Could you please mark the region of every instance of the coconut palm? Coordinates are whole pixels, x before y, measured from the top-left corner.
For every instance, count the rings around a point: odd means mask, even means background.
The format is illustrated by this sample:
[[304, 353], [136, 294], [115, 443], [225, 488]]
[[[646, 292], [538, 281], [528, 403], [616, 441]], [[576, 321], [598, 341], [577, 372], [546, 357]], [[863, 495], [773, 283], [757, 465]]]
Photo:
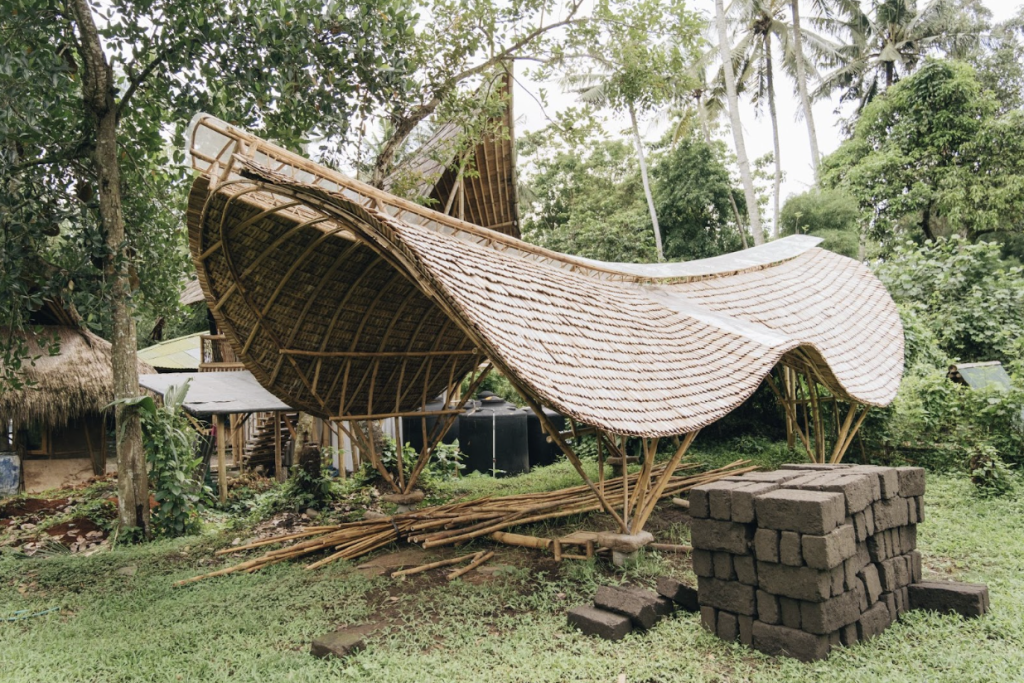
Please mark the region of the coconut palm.
[[917, 0], [876, 0], [867, 14], [856, 3], [845, 7], [843, 24], [850, 41], [838, 49], [833, 70], [824, 76], [813, 97], [826, 97], [837, 90], [842, 91], [841, 101], [856, 101], [858, 112], [876, 96], [902, 77], [914, 71], [928, 53], [943, 52], [956, 55], [967, 45], [978, 39], [979, 24], [961, 21], [964, 8], [954, 0], [930, 0], [919, 10]]
[[720, 56], [735, 150], [746, 201], [751, 228], [755, 245], [763, 244], [764, 238], [749, 161], [747, 156], [739, 110], [736, 78], [733, 67], [732, 53], [726, 15], [723, 0], [715, 0], [716, 12], [716, 24], [718, 32], [718, 48]]

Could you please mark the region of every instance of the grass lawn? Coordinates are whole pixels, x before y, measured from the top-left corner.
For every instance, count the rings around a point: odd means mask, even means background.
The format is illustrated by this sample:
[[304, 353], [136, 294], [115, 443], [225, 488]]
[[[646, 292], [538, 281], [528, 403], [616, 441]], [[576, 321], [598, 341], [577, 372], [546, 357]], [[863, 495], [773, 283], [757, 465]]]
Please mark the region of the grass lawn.
[[[604, 564], [539, 560], [536, 552], [501, 547], [491, 564], [504, 570], [447, 584], [438, 571], [397, 581], [345, 563], [307, 572], [297, 563], [280, 564], [251, 575], [233, 575], [172, 589], [173, 581], [216, 569], [222, 562], [211, 553], [240, 534], [228, 531], [94, 554], [26, 558], [0, 554], [0, 618], [21, 610], [37, 611], [56, 606], [60, 611], [36, 618], [0, 624], [0, 678], [4, 683], [82, 681], [297, 681], [614, 681], [624, 672], [628, 681], [951, 681], [1024, 681], [1024, 498], [978, 500], [965, 480], [931, 475], [928, 484], [926, 519], [918, 531], [927, 576], [986, 582], [991, 590], [992, 614], [970, 623], [954, 617], [912, 612], [874, 641], [835, 651], [827, 662], [812, 664], [767, 657], [738, 645], [725, 644], [701, 629], [697, 615], [684, 614], [662, 622], [650, 632], [613, 643], [585, 637], [566, 626], [565, 610], [588, 600], [599, 583], [646, 582], [665, 571], [693, 580], [686, 557], [647, 555], [623, 576]], [[313, 659], [308, 653], [310, 640], [341, 625], [383, 620], [390, 625], [370, 639], [368, 649], [346, 661]], [[466, 480], [450, 489], [484, 490], [484, 495], [501, 495], [530, 484]], [[399, 549], [393, 547], [363, 560], [385, 558]], [[675, 536], [686, 535], [674, 526], [661, 524]], [[559, 472], [544, 481], [565, 484]]]

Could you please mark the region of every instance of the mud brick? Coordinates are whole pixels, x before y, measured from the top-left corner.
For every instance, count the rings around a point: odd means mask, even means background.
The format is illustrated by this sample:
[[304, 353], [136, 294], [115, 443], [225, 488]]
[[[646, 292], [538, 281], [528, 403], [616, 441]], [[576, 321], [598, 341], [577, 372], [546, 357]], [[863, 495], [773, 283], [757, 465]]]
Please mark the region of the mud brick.
[[736, 478], [748, 482], [764, 482], [781, 484], [801, 476], [801, 472], [785, 469], [780, 470], [751, 472]]
[[755, 505], [759, 527], [819, 535], [827, 534], [843, 523], [845, 516], [845, 505], [841, 493], [784, 489], [780, 489], [760, 496], [756, 500]]
[[609, 640], [620, 640], [632, 630], [632, 623], [628, 617], [589, 606], [581, 606], [568, 611], [568, 622], [570, 626], [574, 626], [587, 635], [596, 635]]
[[920, 552], [916, 550], [912, 550], [908, 555], [910, 559], [911, 584], [921, 582], [922, 578], [922, 556]]
[[917, 514], [917, 523], [919, 524], [925, 522], [924, 501], [923, 496], [919, 496], [914, 498], [914, 502], [916, 506]]
[[736, 576], [734, 571], [733, 564], [732, 555], [724, 552], [713, 552], [714, 578], [721, 580], [735, 580]]
[[900, 529], [905, 527], [896, 527], [898, 528], [891, 529], [886, 532], [887, 533], [891, 550], [891, 556], [894, 557], [904, 554], [904, 550], [902, 546], [902, 538], [900, 533]]
[[840, 632], [837, 630], [829, 635], [830, 648], [838, 647], [842, 646]]
[[717, 625], [717, 634], [719, 638], [728, 642], [736, 641], [738, 635], [738, 625], [736, 615], [725, 611], [719, 611]]
[[828, 637], [815, 635], [783, 626], [771, 625], [756, 620], [753, 625], [753, 642], [756, 649], [771, 655], [780, 655], [789, 656], [805, 662], [821, 660], [827, 657], [830, 649], [830, 642]]
[[691, 542], [694, 548], [731, 553], [739, 555], [746, 554], [753, 536], [753, 530], [747, 525], [724, 521], [707, 519], [693, 519], [691, 523]]
[[842, 627], [855, 622], [861, 617], [861, 598], [859, 590], [849, 591], [821, 603], [800, 602], [801, 628], [812, 633], [824, 635], [837, 631]]
[[856, 590], [858, 591], [858, 595], [860, 599], [860, 604], [859, 606], [861, 613], [866, 612], [870, 604], [865, 583], [859, 576], [856, 580]]
[[780, 532], [770, 529], [758, 528], [755, 533], [754, 540], [754, 552], [757, 560], [768, 562], [779, 562], [779, 544]]
[[813, 478], [802, 478], [786, 484], [787, 487], [824, 491], [837, 492], [843, 494], [846, 507], [846, 514], [851, 515], [862, 510], [880, 498], [880, 486], [876, 475], [836, 472]]
[[827, 572], [807, 567], [792, 567], [771, 563], [765, 563], [758, 561], [757, 568], [759, 587], [768, 592], [781, 596], [807, 601], [818, 602], [828, 599], [831, 595], [831, 574]]
[[908, 589], [910, 608], [937, 611], [941, 613], [957, 613], [966, 618], [972, 618], [984, 615], [989, 609], [989, 592], [987, 586], [983, 584], [953, 583], [945, 582], [923, 582], [911, 585]]
[[658, 578], [657, 583], [657, 592], [662, 596], [672, 601], [681, 609], [688, 612], [697, 612], [699, 609], [698, 594], [696, 589], [671, 577], [663, 576]]
[[690, 555], [694, 573], [699, 577], [714, 577], [713, 555], [710, 551], [702, 549], [694, 548]]
[[754, 618], [746, 615], [738, 615], [737, 619], [739, 634], [739, 639], [741, 643], [749, 647], [753, 645], [753, 637], [752, 633]]
[[783, 564], [791, 566], [801, 566], [804, 564], [801, 552], [801, 544], [800, 535], [794, 532], [788, 531], [782, 531], [779, 546], [779, 552], [780, 560]]
[[819, 486], [825, 482], [831, 480], [838, 475], [834, 472], [809, 471], [797, 478], [790, 481], [785, 484], [785, 488], [813, 490], [820, 490]]
[[840, 639], [843, 646], [849, 647], [857, 643], [859, 639], [858, 633], [857, 622], [848, 625], [840, 629]]
[[805, 534], [801, 538], [803, 560], [808, 566], [820, 569], [831, 569], [838, 566], [856, 553], [856, 537], [853, 525], [844, 525], [827, 534], [820, 536]]
[[883, 593], [880, 598], [880, 602], [884, 603], [889, 614], [889, 623], [895, 622], [898, 617], [897, 611], [896, 610], [895, 597], [894, 593]]
[[889, 610], [884, 602], [876, 602], [870, 609], [863, 614], [858, 622], [858, 634], [859, 640], [867, 640], [882, 633], [892, 622]]
[[832, 597], [838, 596], [845, 592], [845, 567], [842, 565], [830, 570], [831, 580], [830, 593]]
[[757, 586], [757, 577], [754, 557], [751, 555], [733, 556], [733, 567], [738, 580], [742, 583], [752, 586]]
[[733, 491], [745, 485], [739, 482], [717, 481], [707, 486], [709, 509], [709, 516], [714, 519], [726, 521], [730, 520], [732, 516], [732, 501]]
[[887, 535], [883, 532], [878, 532], [867, 539], [867, 546], [869, 553], [872, 562], [878, 563], [889, 559], [889, 549], [887, 545]]
[[788, 598], [779, 598], [780, 608], [780, 615], [782, 623], [789, 628], [799, 629], [801, 626], [801, 618], [800, 601]]
[[319, 658], [345, 658], [365, 648], [364, 633], [343, 629], [318, 637], [311, 642], [310, 655]]
[[828, 472], [832, 472], [855, 469], [857, 466], [849, 464], [806, 463], [791, 463], [781, 465], [779, 469], [786, 471], [793, 471], [804, 470], [810, 472], [815, 472], [819, 473]]
[[914, 497], [906, 499], [908, 507], [908, 524], [914, 525], [918, 523], [917, 514], [917, 508]]
[[881, 530], [887, 530], [908, 524], [908, 512], [906, 499], [897, 497], [893, 497], [888, 499], [879, 501], [873, 504], [874, 520], [876, 533]]
[[925, 492], [925, 472], [923, 468], [917, 467], [899, 467], [895, 468], [898, 475], [899, 492], [902, 497], [909, 497], [923, 496]]
[[732, 581], [722, 581], [712, 578], [699, 577], [698, 582], [698, 590], [701, 605], [708, 605], [737, 614], [755, 615], [756, 611], [755, 589], [751, 586]]
[[712, 633], [716, 633], [717, 621], [717, 616], [718, 610], [710, 606], [701, 606], [700, 608], [701, 626]]
[[688, 511], [691, 518], [696, 519], [708, 518], [710, 516], [709, 493], [710, 489], [718, 482], [713, 482], [692, 488], [689, 493], [688, 498], [690, 505]]
[[754, 482], [735, 489], [732, 494], [732, 521], [742, 523], [752, 523], [755, 519], [755, 497], [769, 492], [779, 488], [779, 484], [772, 482]]
[[894, 592], [894, 596], [896, 604], [897, 616], [902, 616], [905, 612], [909, 610], [909, 604], [908, 591], [907, 587], [904, 587]]
[[905, 553], [910, 553], [917, 549], [917, 524], [913, 524], [900, 528], [899, 533], [901, 537], [901, 544], [905, 551]]
[[621, 586], [616, 589], [631, 594], [639, 599], [650, 603], [654, 608], [655, 613], [659, 619], [664, 617], [671, 616], [674, 611], [674, 606], [673, 602], [654, 591], [632, 586]]
[[866, 508], [864, 511], [867, 534], [869, 537], [877, 532], [874, 515], [873, 505]]
[[867, 523], [864, 511], [860, 511], [852, 516], [855, 531], [855, 535], [857, 542], [863, 542], [871, 535], [867, 533]]
[[853, 589], [855, 585], [855, 580], [858, 573], [867, 565], [871, 562], [869, 554], [867, 550], [866, 543], [857, 544], [857, 549], [854, 555], [846, 560], [844, 564], [846, 586], [847, 590]]
[[860, 473], [873, 474], [877, 477], [879, 484], [879, 492], [882, 499], [888, 499], [899, 495], [899, 483], [898, 474], [894, 468], [869, 465], [857, 465], [852, 468], [852, 473]]
[[907, 556], [897, 556], [878, 564], [879, 581], [883, 591], [888, 592], [893, 592], [911, 583], [911, 575]]
[[776, 624], [781, 623], [781, 616], [779, 602], [779, 598], [762, 590], [756, 590], [756, 596], [757, 616], [762, 621], [769, 624]]
[[653, 627], [661, 618], [657, 604], [657, 595], [648, 591], [640, 591], [608, 586], [600, 586], [594, 598], [594, 606], [600, 609], [622, 615], [629, 618], [635, 627], [646, 629]]
[[879, 600], [879, 596], [883, 593], [876, 564], [868, 564], [858, 573], [858, 577], [863, 581], [867, 594], [868, 602], [872, 604]]

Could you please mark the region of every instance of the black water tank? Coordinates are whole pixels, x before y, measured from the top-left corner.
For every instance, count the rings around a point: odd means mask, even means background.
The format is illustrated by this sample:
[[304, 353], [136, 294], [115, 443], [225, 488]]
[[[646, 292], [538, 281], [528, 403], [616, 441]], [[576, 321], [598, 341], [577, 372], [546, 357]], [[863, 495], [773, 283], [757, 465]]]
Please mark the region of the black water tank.
[[[419, 454], [422, 450], [423, 446], [422, 423], [423, 417], [402, 417], [402, 438], [407, 443]], [[441, 443], [450, 444], [459, 439], [460, 431], [460, 416], [457, 416], [451, 427], [441, 439]], [[426, 412], [432, 412], [442, 411], [448, 409], [442, 397], [438, 397], [426, 404]], [[438, 420], [449, 417], [444, 415], [436, 416], [426, 417], [427, 434], [429, 438]]]
[[527, 472], [530, 466], [528, 440], [527, 416], [521, 410], [497, 396], [484, 391], [477, 402], [460, 415], [460, 449], [466, 456], [466, 472], [474, 471], [504, 475], [512, 475]]
[[[553, 464], [561, 454], [560, 448], [553, 442], [546, 441], [548, 437], [543, 428], [539, 417], [530, 408], [523, 408], [527, 418], [529, 461], [531, 468]], [[564, 431], [566, 423], [565, 417], [554, 411], [544, 408], [544, 413], [548, 420], [558, 431]]]

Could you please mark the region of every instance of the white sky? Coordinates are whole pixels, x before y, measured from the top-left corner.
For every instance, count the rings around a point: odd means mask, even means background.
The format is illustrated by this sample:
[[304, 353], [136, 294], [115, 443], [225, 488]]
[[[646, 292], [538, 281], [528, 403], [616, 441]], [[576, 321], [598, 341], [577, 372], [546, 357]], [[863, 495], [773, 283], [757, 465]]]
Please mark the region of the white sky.
[[[806, 125], [802, 117], [796, 118], [799, 105], [792, 82], [783, 77], [777, 87], [777, 111], [779, 120], [781, 157], [784, 176], [781, 195], [783, 204], [786, 197], [805, 191], [813, 182]], [[561, 94], [557, 83], [537, 83], [524, 78], [519, 67], [516, 74], [517, 81], [514, 102], [518, 132], [532, 131], [544, 127], [548, 122], [540, 106], [534, 98], [540, 88], [546, 89], [548, 102], [547, 115], [553, 118], [555, 112], [577, 103], [574, 95]], [[746, 148], [751, 161], [772, 151], [772, 132], [767, 110], [761, 118], [756, 117], [754, 108], [749, 101], [741, 102], [741, 118], [744, 130]], [[837, 97], [835, 101], [820, 101], [814, 105], [814, 115], [820, 152], [825, 155], [835, 150], [841, 142], [841, 133], [838, 127], [839, 116], [833, 113], [838, 103]], [[1009, 19], [1021, 5], [1020, 0], [983, 0], [983, 4], [992, 10], [994, 23]], [[654, 119], [641, 124], [646, 141], [651, 142], [659, 137], [668, 122]], [[714, 0], [691, 0], [690, 6], [710, 19], [714, 18]], [[628, 118], [620, 119], [609, 119], [606, 128], [613, 135], [628, 128]], [[727, 127], [721, 126], [719, 133], [733, 150], [732, 135]]]

